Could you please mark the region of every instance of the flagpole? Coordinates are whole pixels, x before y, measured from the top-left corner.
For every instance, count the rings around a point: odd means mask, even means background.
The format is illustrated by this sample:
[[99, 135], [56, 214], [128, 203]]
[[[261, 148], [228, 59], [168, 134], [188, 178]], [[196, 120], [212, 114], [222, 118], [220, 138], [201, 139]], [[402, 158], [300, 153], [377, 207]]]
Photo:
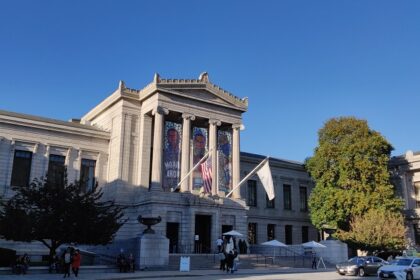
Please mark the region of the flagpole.
[[229, 197], [233, 192], [235, 190], [238, 188], [247, 180], [252, 176], [253, 176], [258, 169], [265, 163], [268, 161], [269, 157], [267, 157], [259, 164], [246, 176], [238, 183], [238, 185], [233, 188], [226, 196], [227, 197]]
[[216, 184], [217, 196], [219, 193], [219, 152], [221, 151], [217, 150], [216, 153], [216, 164], [217, 162], [216, 174], [215, 179], [216, 177]]
[[172, 193], [173, 192], [179, 188], [179, 187], [189, 176], [203, 161], [209, 154], [212, 150], [211, 148], [200, 160], [182, 179], [177, 185], [176, 187], [171, 189]]

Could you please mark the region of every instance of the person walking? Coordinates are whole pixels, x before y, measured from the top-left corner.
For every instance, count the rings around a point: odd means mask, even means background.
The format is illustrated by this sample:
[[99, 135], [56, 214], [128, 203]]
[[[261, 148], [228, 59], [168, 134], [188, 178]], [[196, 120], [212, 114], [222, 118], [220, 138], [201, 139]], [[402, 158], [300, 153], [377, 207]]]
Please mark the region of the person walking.
[[78, 277], [78, 275], [81, 263], [81, 255], [79, 249], [76, 249], [74, 254], [72, 258], [72, 263], [71, 263], [73, 274], [74, 272], [75, 277]]
[[312, 269], [317, 269], [317, 257], [315, 252], [312, 252]]
[[71, 250], [69, 246], [64, 253], [63, 255], [64, 269], [64, 274], [63, 278], [70, 277], [70, 268], [72, 256], [71, 255]]
[[217, 250], [218, 248], [218, 253], [220, 253], [222, 249], [223, 241], [224, 240], [220, 237], [216, 240]]

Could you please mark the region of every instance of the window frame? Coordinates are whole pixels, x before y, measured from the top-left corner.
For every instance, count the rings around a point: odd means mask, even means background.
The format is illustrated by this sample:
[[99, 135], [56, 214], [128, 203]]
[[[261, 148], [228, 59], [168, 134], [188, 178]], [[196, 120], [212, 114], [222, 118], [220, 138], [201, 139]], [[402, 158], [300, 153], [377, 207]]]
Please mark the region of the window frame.
[[267, 241], [270, 241], [276, 239], [276, 224], [267, 224]]
[[[89, 191], [93, 189], [96, 183], [96, 160], [87, 158], [82, 158], [80, 162], [80, 174], [79, 179], [83, 192], [85, 192]], [[91, 178], [89, 177], [91, 168], [92, 170], [93, 168], [93, 177]], [[84, 177], [85, 172], [86, 169], [88, 170], [87, 175], [87, 179], [89, 179], [85, 181], [85, 175]], [[84, 163], [93, 163], [93, 165], [85, 164], [84, 166]], [[89, 182], [91, 182], [90, 184], [89, 186]], [[85, 167], [86, 167], [88, 168], [84, 168]]]
[[257, 236], [257, 227], [258, 227], [257, 223], [253, 222], [249, 223], [248, 224], [248, 243], [251, 244], [258, 244], [257, 241], [258, 241]]
[[66, 170], [66, 156], [65, 156], [58, 154], [50, 154], [48, 159], [48, 163], [47, 178], [49, 183], [53, 185], [59, 185], [64, 186], [64, 182]]
[[255, 180], [248, 180], [247, 183], [247, 206], [256, 207], [257, 207], [257, 181]]
[[[15, 149], [13, 158], [12, 171], [10, 181], [10, 185], [13, 186], [18, 186], [20, 187], [29, 186], [30, 182], [32, 165], [33, 153], [33, 152], [25, 150]], [[29, 155], [29, 157], [17, 156], [19, 154], [24, 154]], [[22, 168], [24, 168], [26, 172], [22, 172]], [[21, 165], [26, 164], [26, 167]]]
[[292, 210], [292, 188], [291, 184], [283, 184], [283, 205], [284, 210]]
[[[307, 192], [308, 194], [307, 187], [305, 186], [301, 186], [299, 187], [300, 203], [300, 211], [303, 212], [308, 212], [308, 199]], [[304, 195], [302, 195], [303, 193], [304, 190]]]

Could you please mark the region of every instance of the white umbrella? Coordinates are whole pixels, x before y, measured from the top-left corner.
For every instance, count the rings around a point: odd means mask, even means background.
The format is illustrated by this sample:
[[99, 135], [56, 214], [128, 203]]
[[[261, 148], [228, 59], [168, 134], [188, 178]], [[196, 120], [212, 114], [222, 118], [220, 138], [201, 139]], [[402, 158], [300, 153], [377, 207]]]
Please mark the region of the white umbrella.
[[267, 241], [260, 244], [266, 246], [270, 246], [274, 247], [273, 250], [273, 260], [274, 262], [275, 254], [275, 247], [287, 247], [287, 245], [279, 241], [274, 239], [275, 240]]
[[301, 244], [303, 247], [310, 248], [326, 248], [326, 246], [320, 243], [314, 241], [310, 241], [310, 242], [303, 243]]
[[227, 236], [241, 237], [244, 235], [234, 230], [231, 230], [231, 231], [223, 233], [222, 235]]

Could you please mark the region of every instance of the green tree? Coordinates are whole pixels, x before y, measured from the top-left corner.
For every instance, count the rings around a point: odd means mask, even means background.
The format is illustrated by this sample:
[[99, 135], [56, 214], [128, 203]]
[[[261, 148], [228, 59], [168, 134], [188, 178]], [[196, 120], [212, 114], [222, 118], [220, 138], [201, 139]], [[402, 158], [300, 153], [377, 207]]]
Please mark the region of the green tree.
[[353, 216], [363, 216], [369, 209], [382, 209], [391, 212], [397, 212], [401, 209], [403, 204], [401, 199], [395, 197], [394, 188], [390, 182], [390, 173], [388, 167], [392, 145], [379, 133], [370, 129], [366, 121], [357, 119], [353, 117], [342, 117], [328, 120], [319, 131], [319, 142], [312, 157], [306, 160], [306, 168], [316, 183], [315, 187], [309, 199], [310, 216], [313, 224], [320, 229], [326, 224], [348, 232], [350, 228], [350, 221]]
[[97, 245], [110, 243], [118, 230], [123, 224], [123, 209], [111, 201], [102, 200], [103, 192], [96, 185], [91, 191], [83, 191], [82, 184], [76, 182], [68, 185], [66, 175], [63, 183], [52, 183], [46, 179], [35, 179], [29, 186], [21, 187], [12, 187], [16, 194], [9, 200], [2, 203], [0, 213], [0, 235], [7, 240], [22, 241], [28, 242], [38, 240], [50, 249], [50, 259], [60, 245], [73, 242], [81, 244], [88, 244]]
[[389, 250], [402, 250], [405, 246], [405, 239], [404, 241], [406, 230], [404, 224], [404, 218], [402, 214], [398, 212], [389, 212], [382, 209], [371, 209], [362, 216], [360, 215], [353, 217], [350, 222], [350, 231], [344, 231], [338, 230], [337, 235], [338, 237], [349, 244], [353, 247], [362, 249], [367, 251], [382, 250], [385, 248]]

